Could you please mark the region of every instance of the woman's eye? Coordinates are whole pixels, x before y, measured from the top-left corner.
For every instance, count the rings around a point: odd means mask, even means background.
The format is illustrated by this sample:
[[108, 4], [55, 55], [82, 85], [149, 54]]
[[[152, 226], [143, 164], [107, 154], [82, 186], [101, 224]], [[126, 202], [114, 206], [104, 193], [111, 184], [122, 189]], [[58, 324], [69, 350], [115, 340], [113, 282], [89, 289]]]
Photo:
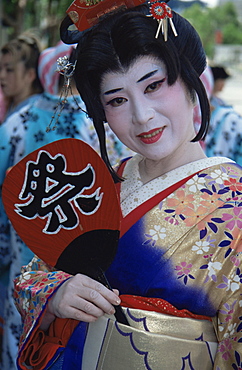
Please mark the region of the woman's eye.
[[115, 98], [113, 99], [107, 103], [107, 105], [111, 105], [113, 107], [117, 107], [121, 105], [128, 100], [124, 98]]
[[157, 91], [166, 79], [166, 78], [161, 79], [163, 80], [156, 81], [147, 86], [146, 90], [145, 88], [145, 93], [148, 93]]

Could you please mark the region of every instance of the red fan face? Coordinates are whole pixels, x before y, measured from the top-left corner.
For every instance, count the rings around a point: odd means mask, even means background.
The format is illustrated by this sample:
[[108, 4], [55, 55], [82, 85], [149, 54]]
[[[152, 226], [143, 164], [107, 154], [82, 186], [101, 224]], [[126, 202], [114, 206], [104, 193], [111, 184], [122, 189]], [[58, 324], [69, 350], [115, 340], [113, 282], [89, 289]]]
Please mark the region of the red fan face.
[[115, 187], [111, 176], [104, 163], [97, 153], [88, 144], [76, 139], [63, 139], [47, 145], [31, 153], [14, 166], [6, 177], [3, 187], [2, 197], [6, 212], [16, 231], [28, 247], [44, 261], [57, 268], [72, 274], [80, 272], [90, 275], [89, 270], [94, 270], [98, 267], [105, 271], [113, 260], [116, 250], [119, 237], [120, 219], [120, 209]]

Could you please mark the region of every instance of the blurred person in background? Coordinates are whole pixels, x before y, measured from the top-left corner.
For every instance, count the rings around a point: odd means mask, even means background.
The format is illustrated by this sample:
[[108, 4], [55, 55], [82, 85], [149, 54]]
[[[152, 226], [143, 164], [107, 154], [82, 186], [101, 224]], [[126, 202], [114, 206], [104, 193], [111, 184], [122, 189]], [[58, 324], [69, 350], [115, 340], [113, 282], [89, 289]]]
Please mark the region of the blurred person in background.
[[211, 104], [211, 117], [207, 135], [205, 139], [205, 147], [206, 155], [210, 157], [215, 156], [225, 156], [233, 160], [238, 164], [242, 165], [242, 118], [238, 112], [236, 112], [232, 106], [216, 106], [216, 107]]
[[225, 86], [226, 82], [227, 79], [231, 77], [228, 72], [227, 72], [223, 66], [212, 66], [211, 69], [213, 77], [214, 82], [213, 86], [213, 90], [211, 98], [211, 104], [215, 107], [218, 105], [226, 105], [226, 103], [219, 95], [223, 90]]
[[0, 81], [2, 92], [8, 103], [7, 110], [4, 118], [5, 120], [13, 113], [17, 111], [26, 104], [36, 98], [38, 94], [42, 93], [43, 89], [39, 79], [37, 70], [38, 66], [38, 61], [41, 49], [41, 44], [36, 36], [27, 32], [20, 35], [20, 36], [4, 45], [1, 49], [0, 60]]
[[[78, 138], [88, 143], [97, 151], [99, 151], [99, 142], [96, 136], [92, 120], [88, 119], [85, 111], [85, 107], [76, 89], [74, 82], [71, 78], [71, 89], [66, 97], [59, 97], [63, 93], [64, 77], [58, 71], [57, 59], [67, 56], [70, 60], [75, 51], [73, 45], [67, 45], [60, 41], [54, 46], [42, 51], [39, 58], [38, 71], [39, 79], [45, 91], [35, 100], [31, 101], [8, 118], [0, 128], [0, 135], [1, 147], [5, 146], [1, 153], [2, 159], [0, 166], [1, 175], [4, 179], [7, 169], [14, 165], [31, 152], [48, 143], [65, 138]], [[9, 223], [5, 211], [1, 223], [3, 223], [7, 242], [6, 246], [11, 263], [9, 270], [9, 282], [5, 304], [4, 316], [3, 359], [2, 365], [4, 369], [16, 369], [17, 348], [21, 329], [21, 319], [12, 299], [13, 285], [13, 280], [20, 272], [21, 266], [27, 264], [33, 256], [32, 252], [22, 241]], [[120, 143], [107, 124], [106, 129], [107, 149], [114, 165], [120, 158], [130, 156], [133, 152]]]
[[[211, 68], [214, 80], [213, 83], [213, 92], [210, 100], [211, 116], [208, 131], [205, 140], [205, 149], [206, 155], [210, 157], [217, 156], [226, 156], [242, 166], [242, 117], [233, 107], [229, 105], [217, 95], [223, 90], [226, 81], [230, 76], [222, 66], [215, 66]], [[208, 86], [205, 85], [206, 90], [208, 88], [211, 90], [212, 85]]]
[[0, 89], [0, 126], [4, 118], [6, 111], [6, 99], [3, 94], [2, 91], [1, 86]]

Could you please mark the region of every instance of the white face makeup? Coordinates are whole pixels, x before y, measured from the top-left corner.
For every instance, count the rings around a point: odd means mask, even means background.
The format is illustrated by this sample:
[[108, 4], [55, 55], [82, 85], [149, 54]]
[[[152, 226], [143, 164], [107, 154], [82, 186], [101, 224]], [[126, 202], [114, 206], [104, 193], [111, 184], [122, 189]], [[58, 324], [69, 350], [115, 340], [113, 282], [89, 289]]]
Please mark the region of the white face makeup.
[[[168, 85], [165, 65], [156, 58], [146, 56], [140, 58], [132, 64], [128, 70], [124, 72], [116, 73], [110, 72], [105, 74], [101, 86], [101, 99], [105, 112], [108, 124], [123, 143], [135, 152], [139, 153], [145, 157], [146, 161], [155, 162], [162, 162], [164, 166], [169, 168], [171, 162], [173, 168], [186, 163], [189, 154], [189, 162], [192, 160], [193, 150], [198, 143], [190, 143], [195, 135], [193, 124], [193, 104], [183, 83], [179, 79], [171, 86]], [[195, 161], [197, 155], [194, 152]]]

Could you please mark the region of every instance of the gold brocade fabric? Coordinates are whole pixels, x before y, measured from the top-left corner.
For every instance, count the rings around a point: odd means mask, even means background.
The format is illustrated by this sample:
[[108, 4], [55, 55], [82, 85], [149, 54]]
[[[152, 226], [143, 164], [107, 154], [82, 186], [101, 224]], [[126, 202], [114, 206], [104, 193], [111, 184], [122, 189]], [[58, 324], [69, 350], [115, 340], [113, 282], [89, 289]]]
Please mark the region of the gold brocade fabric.
[[[125, 326], [107, 317], [103, 317], [96, 323], [90, 325], [83, 363], [83, 370], [123, 370], [132, 369], [139, 370], [144, 369], [161, 370], [180, 370], [184, 369], [213, 370], [213, 360], [217, 347], [217, 342], [212, 323], [207, 320], [198, 320], [187, 318], [181, 318], [158, 313], [134, 309], [127, 309], [126, 314], [129, 322], [132, 327]], [[99, 338], [100, 346], [96, 343], [98, 348], [88, 347], [88, 343], [93, 343], [92, 337], [97, 338], [100, 332], [104, 333], [101, 341]], [[90, 357], [97, 360], [97, 367], [91, 362]]]

